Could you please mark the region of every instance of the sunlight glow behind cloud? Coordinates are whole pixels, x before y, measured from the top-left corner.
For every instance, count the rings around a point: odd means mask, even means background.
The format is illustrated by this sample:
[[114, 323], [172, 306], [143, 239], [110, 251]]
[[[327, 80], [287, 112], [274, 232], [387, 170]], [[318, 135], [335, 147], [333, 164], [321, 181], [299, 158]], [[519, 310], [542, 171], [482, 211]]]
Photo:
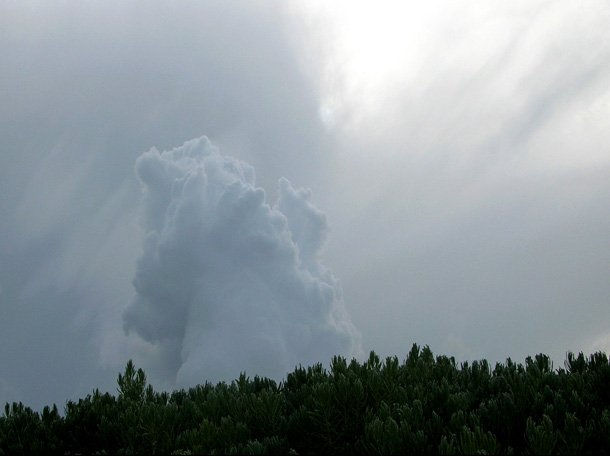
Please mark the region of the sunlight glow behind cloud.
[[[310, 46], [320, 48], [325, 62], [319, 75], [321, 88], [320, 115], [326, 126], [352, 135], [364, 129], [368, 135], [388, 136], [405, 122], [413, 129], [413, 138], [420, 134], [428, 142], [436, 136], [453, 137], [465, 158], [484, 151], [490, 137], [505, 134], [519, 135], [530, 129], [537, 130], [539, 120], [551, 123], [551, 127], [535, 133], [528, 157], [550, 166], [596, 166], [610, 159], [603, 146], [584, 156], [570, 144], [573, 138], [586, 141], [599, 136], [595, 132], [608, 128], [610, 106], [603, 72], [608, 75], [610, 46], [605, 38], [604, 25], [610, 18], [610, 8], [599, 1], [583, 4], [571, 2], [525, 1], [510, 2], [494, 1], [453, 2], [440, 0], [425, 2], [389, 0], [373, 1], [345, 1], [330, 2], [306, 1], [298, 3], [301, 12], [313, 25]], [[574, 131], [580, 127], [592, 132], [559, 139], [568, 147], [554, 147], [546, 142], [553, 142], [557, 132]], [[550, 100], [562, 102], [561, 110], [545, 115]], [[588, 89], [578, 99], [574, 96], [588, 78]], [[415, 155], [428, 147], [423, 144], [408, 151]], [[571, 59], [580, 60], [578, 67], [569, 67]], [[505, 129], [513, 122], [516, 130], [510, 133]], [[398, 153], [387, 147], [385, 154]], [[425, 130], [432, 125], [437, 132]], [[582, 55], [583, 47], [590, 52]], [[554, 35], [561, 28], [561, 36]], [[426, 124], [423, 129], [416, 124]]]

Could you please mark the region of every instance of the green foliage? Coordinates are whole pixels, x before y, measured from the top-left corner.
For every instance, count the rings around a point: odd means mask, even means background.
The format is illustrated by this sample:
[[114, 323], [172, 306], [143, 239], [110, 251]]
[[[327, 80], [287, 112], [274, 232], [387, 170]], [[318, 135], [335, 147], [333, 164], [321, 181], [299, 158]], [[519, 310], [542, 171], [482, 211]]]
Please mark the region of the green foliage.
[[269, 379], [242, 375], [232, 383], [204, 384], [171, 393], [157, 392], [147, 383], [145, 373], [130, 361], [118, 378], [117, 395], [95, 391], [76, 402], [69, 401], [62, 416], [55, 407], [45, 407], [40, 414], [20, 403], [6, 404], [0, 420], [0, 455], [56, 452], [66, 454], [299, 454], [411, 454], [422, 453], [461, 454], [610, 454], [610, 365], [605, 354], [597, 353], [590, 356], [567, 354], [565, 368], [554, 370], [548, 356], [527, 357], [523, 365], [509, 360], [492, 368], [485, 360], [457, 365], [453, 358], [434, 356], [429, 348], [413, 345], [404, 362], [393, 356], [382, 360], [373, 352], [364, 363], [339, 357], [333, 358], [328, 371], [320, 364], [308, 367], [298, 367], [279, 384]]

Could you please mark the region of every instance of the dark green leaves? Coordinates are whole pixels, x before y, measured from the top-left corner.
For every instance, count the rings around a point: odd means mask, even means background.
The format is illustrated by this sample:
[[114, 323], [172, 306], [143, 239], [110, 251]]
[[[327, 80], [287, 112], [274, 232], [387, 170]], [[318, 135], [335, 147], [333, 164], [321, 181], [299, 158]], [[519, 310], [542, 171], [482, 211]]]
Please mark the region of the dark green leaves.
[[418, 454], [422, 453], [461, 454], [608, 454], [610, 450], [610, 368], [606, 354], [599, 353], [589, 356], [568, 354], [564, 369], [554, 370], [547, 355], [528, 357], [523, 365], [508, 361], [491, 368], [485, 360], [457, 365], [453, 358], [434, 356], [429, 348], [414, 345], [403, 362], [394, 356], [382, 360], [373, 352], [364, 363], [337, 357], [332, 358], [329, 371], [320, 364], [309, 367], [298, 367], [279, 384], [272, 380], [243, 374], [232, 383], [206, 384], [168, 394], [156, 392], [147, 384], [145, 374], [130, 361], [118, 378], [117, 396], [97, 391], [76, 402], [68, 401], [62, 417], [55, 406], [45, 407], [40, 414], [19, 403], [7, 404], [0, 419], [0, 454], [27, 454], [53, 451], [65, 454], [326, 454]]

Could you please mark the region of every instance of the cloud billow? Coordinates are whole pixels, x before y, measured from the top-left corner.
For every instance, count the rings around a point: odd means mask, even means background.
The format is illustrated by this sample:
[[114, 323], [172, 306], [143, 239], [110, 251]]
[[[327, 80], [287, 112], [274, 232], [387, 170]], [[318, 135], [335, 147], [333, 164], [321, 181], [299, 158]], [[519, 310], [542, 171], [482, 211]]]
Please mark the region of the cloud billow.
[[360, 353], [360, 336], [346, 312], [337, 280], [317, 259], [327, 231], [326, 216], [311, 204], [307, 190], [295, 190], [287, 180], [280, 179], [277, 205], [267, 203], [264, 189], [256, 187], [254, 168], [236, 159], [222, 156], [205, 136], [187, 142], [175, 149], [161, 153], [153, 149], [141, 155], [136, 162], [136, 172], [143, 185], [145, 194], [143, 223], [146, 236], [133, 281], [136, 293], [124, 314], [124, 327], [156, 347], [158, 360], [168, 379], [183, 384], [211, 380], [231, 379], [244, 370], [249, 373], [280, 377], [299, 363], [326, 362], [335, 354], [352, 356]]

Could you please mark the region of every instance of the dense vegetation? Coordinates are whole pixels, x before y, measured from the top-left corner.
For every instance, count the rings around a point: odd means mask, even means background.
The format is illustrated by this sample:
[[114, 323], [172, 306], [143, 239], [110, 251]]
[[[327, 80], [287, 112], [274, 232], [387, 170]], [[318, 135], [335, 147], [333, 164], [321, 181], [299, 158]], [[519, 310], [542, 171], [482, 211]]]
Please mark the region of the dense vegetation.
[[550, 360], [545, 354], [526, 359], [525, 366], [508, 361], [492, 368], [485, 360], [457, 366], [455, 360], [444, 356], [434, 357], [431, 350], [414, 345], [403, 364], [395, 357], [381, 361], [373, 352], [363, 364], [335, 357], [328, 372], [320, 365], [295, 369], [281, 384], [266, 378], [241, 376], [230, 384], [206, 384], [168, 394], [156, 392], [147, 384], [144, 372], [136, 369], [130, 361], [118, 380], [118, 396], [96, 391], [77, 402], [68, 401], [63, 417], [54, 406], [38, 413], [20, 403], [6, 404], [4, 414], [0, 419], [0, 455], [55, 451], [64, 454], [146, 453], [179, 454], [217, 453], [278, 454], [347, 453], [392, 454], [402, 453], [489, 454], [610, 453], [610, 366], [606, 355], [600, 352], [590, 356], [568, 354], [564, 369], [553, 370]]

